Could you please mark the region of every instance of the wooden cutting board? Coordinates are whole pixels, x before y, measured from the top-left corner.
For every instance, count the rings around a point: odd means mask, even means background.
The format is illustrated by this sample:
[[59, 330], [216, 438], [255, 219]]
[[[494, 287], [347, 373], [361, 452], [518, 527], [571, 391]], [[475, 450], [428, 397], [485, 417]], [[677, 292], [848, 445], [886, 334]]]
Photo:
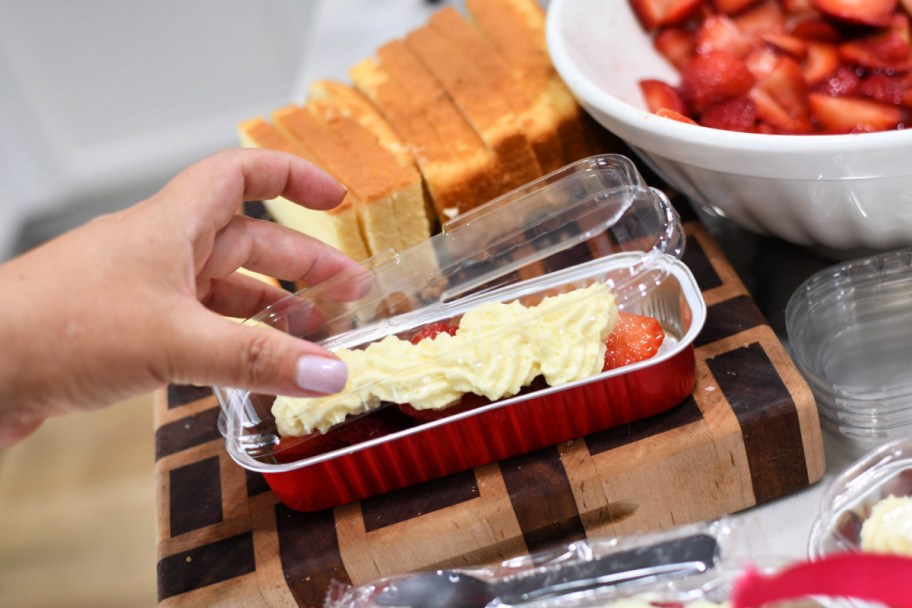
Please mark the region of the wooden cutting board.
[[357, 503], [315, 513], [295, 512], [279, 504], [260, 475], [247, 472], [230, 459], [217, 429], [218, 405], [209, 388], [172, 386], [158, 393], [155, 409], [156, 443], [158, 583], [160, 606], [322, 606], [330, 583], [359, 584], [390, 574], [417, 569], [482, 565], [576, 540], [657, 530], [727, 515], [801, 489], [820, 480], [826, 467], [814, 398], [787, 353], [717, 245], [681, 201], [688, 241], [684, 260], [696, 276], [708, 307], [707, 322], [696, 342], [697, 384], [690, 398], [673, 410], [653, 418]]

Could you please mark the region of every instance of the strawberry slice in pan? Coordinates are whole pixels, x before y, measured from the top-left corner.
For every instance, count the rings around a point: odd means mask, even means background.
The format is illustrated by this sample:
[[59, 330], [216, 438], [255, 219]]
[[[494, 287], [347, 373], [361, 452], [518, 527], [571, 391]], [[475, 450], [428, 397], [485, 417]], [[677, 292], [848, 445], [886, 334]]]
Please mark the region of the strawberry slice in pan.
[[665, 333], [659, 322], [654, 318], [620, 311], [617, 323], [606, 341], [606, 349], [604, 371], [645, 360], [655, 355], [658, 351], [665, 338]]
[[660, 29], [656, 35], [653, 42], [654, 46], [658, 52], [664, 56], [673, 66], [679, 70], [684, 67], [694, 53], [695, 44], [694, 43], [693, 32], [686, 28], [670, 26]]

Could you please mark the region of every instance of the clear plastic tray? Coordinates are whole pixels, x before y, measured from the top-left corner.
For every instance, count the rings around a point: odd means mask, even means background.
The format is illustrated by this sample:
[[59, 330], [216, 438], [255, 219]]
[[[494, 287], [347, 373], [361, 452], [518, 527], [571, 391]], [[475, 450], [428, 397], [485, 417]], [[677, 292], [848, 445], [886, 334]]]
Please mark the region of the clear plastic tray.
[[826, 487], [821, 498], [821, 510], [812, 527], [809, 542], [809, 556], [814, 558], [845, 551], [862, 551], [861, 540], [861, 528], [875, 506], [881, 501], [891, 496], [903, 498], [912, 496], [912, 439], [903, 439], [889, 442], [863, 456]]
[[822, 425], [858, 455], [890, 440], [907, 436], [912, 428], [912, 337], [912, 250], [906, 249], [838, 264], [822, 270], [808, 279], [792, 294], [786, 309], [786, 325], [789, 345], [797, 366], [807, 380], [818, 402]]
[[[694, 386], [693, 341], [705, 321], [705, 304], [692, 275], [679, 258], [686, 243], [680, 221], [664, 194], [646, 185], [629, 158], [606, 154], [579, 161], [509, 193], [445, 224], [441, 233], [405, 251], [372, 258], [354, 270], [300, 292], [263, 311], [248, 322], [266, 324], [333, 349], [358, 349], [392, 335], [408, 340], [430, 323], [455, 319], [485, 303], [519, 301], [530, 306], [549, 296], [604, 282], [611, 289], [619, 310], [657, 318], [666, 334], [663, 346], [651, 359], [553, 387], [536, 380], [517, 394], [434, 420], [403, 419], [400, 410], [387, 404], [337, 423], [331, 430], [346, 428], [351, 442], [310, 456], [301, 446], [315, 437], [280, 437], [271, 408], [274, 397], [225, 387], [214, 388], [222, 408], [220, 424], [230, 456], [247, 469], [262, 473], [277, 496], [292, 509], [313, 510], [330, 507], [487, 463], [665, 411], [687, 398]], [[476, 335], [464, 352], [446, 353], [451, 359], [472, 352], [503, 353], [506, 330], [491, 328]], [[386, 378], [429, 373], [436, 361], [419, 368], [393, 362]], [[363, 394], [373, 386], [352, 377], [349, 389]], [[527, 315], [522, 323], [535, 324], [538, 318]]]

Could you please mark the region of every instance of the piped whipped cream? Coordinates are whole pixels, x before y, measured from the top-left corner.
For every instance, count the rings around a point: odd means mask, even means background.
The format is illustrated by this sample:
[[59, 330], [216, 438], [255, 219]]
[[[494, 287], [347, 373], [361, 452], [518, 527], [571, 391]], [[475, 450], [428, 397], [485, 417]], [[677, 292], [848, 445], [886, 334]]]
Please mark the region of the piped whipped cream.
[[912, 556], [912, 497], [897, 497], [892, 495], [881, 500], [875, 504], [868, 518], [864, 520], [860, 533], [861, 549], [868, 552], [889, 553], [901, 555]]
[[362, 349], [340, 349], [334, 353], [349, 366], [349, 381], [341, 393], [317, 398], [276, 397], [272, 409], [280, 434], [287, 436], [301, 436], [317, 431], [324, 432], [350, 415], [356, 415], [376, 408], [383, 402], [406, 403], [417, 409], [442, 409], [456, 402], [466, 393], [474, 393], [492, 400], [513, 396], [541, 375], [550, 386], [557, 386], [595, 375], [603, 369], [606, 348], [605, 341], [617, 322], [618, 312], [614, 297], [606, 284], [596, 283], [587, 287], [545, 298], [537, 305], [528, 307], [518, 302], [488, 302], [464, 313], [455, 336], [443, 333], [415, 344], [394, 336], [389, 336]]

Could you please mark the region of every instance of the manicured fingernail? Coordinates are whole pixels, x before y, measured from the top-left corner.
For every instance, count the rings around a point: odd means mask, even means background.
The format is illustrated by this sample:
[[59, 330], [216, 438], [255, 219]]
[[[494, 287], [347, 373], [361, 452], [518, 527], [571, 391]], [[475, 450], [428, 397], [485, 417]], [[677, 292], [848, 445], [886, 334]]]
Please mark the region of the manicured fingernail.
[[345, 387], [348, 375], [347, 365], [341, 360], [315, 356], [303, 356], [298, 359], [297, 366], [297, 376], [296, 380], [299, 387], [303, 389], [325, 394], [337, 393]]

